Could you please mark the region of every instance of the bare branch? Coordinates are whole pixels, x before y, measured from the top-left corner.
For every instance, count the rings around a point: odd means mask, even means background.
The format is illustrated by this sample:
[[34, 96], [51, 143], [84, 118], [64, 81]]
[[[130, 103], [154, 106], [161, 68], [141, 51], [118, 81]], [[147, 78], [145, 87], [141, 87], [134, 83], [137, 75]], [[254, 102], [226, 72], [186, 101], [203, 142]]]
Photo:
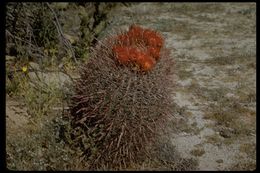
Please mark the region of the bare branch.
[[57, 16], [55, 12], [52, 8], [48, 2], [46, 3], [48, 7], [52, 12], [55, 18], [55, 21], [53, 21], [61, 38], [62, 38], [62, 42], [63, 41], [65, 46], [69, 49], [72, 54], [72, 56], [75, 62], [78, 63], [76, 59], [74, 50], [69, 40], [65, 37], [61, 27]]

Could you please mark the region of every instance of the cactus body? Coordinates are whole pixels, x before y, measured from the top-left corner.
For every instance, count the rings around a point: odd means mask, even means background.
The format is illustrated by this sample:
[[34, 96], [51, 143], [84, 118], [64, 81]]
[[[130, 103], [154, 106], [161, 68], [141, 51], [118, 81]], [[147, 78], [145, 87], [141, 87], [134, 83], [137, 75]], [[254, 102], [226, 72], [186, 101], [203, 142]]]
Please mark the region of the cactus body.
[[[138, 162], [145, 157], [159, 132], [163, 128], [168, 116], [172, 115], [173, 105], [170, 94], [173, 88], [173, 84], [172, 77], [174, 65], [173, 59], [169, 55], [169, 51], [163, 47], [163, 42], [157, 33], [136, 26], [132, 26], [128, 32], [114, 37], [105, 39], [95, 47], [92, 56], [86, 64], [84, 64], [80, 71], [80, 78], [76, 81], [74, 94], [71, 100], [70, 106], [71, 114], [73, 118], [72, 123], [74, 129], [72, 136], [75, 144], [81, 148], [86, 159], [90, 164], [90, 169], [127, 169], [134, 162]], [[146, 51], [142, 51], [137, 47], [131, 45], [136, 44], [136, 40], [140, 43], [155, 44], [151, 47], [148, 47]], [[151, 39], [146, 40], [139, 36], [143, 33], [150, 36], [152, 35], [157, 42]], [[128, 38], [131, 34], [137, 38], [132, 40]], [[137, 64], [139, 70], [133, 70], [134, 66], [133, 64]]]

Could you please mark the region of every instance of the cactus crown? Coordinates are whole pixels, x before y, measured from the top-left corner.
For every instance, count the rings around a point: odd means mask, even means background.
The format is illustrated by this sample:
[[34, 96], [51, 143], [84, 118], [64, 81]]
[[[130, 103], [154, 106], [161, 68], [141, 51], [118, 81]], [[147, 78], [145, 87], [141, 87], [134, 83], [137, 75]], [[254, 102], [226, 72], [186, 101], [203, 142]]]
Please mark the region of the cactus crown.
[[159, 59], [160, 57], [160, 52], [163, 45], [164, 41], [160, 34], [152, 30], [148, 29], [144, 29], [139, 26], [135, 25], [131, 25], [129, 29], [129, 31], [117, 36], [114, 41], [116, 41], [112, 49], [117, 59], [120, 64], [128, 65], [130, 64], [136, 66], [139, 71], [147, 71], [151, 70]]

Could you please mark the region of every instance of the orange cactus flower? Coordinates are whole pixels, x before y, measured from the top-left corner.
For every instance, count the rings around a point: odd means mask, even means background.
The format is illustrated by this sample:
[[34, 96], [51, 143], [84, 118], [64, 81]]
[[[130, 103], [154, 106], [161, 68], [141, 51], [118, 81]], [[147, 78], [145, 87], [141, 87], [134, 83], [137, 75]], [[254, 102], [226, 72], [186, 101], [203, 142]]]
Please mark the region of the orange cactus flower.
[[129, 57], [127, 47], [118, 46], [114, 46], [112, 50], [114, 50], [112, 51], [116, 54], [117, 60], [120, 62], [118, 63], [124, 64], [128, 64], [130, 60]]
[[160, 49], [156, 47], [149, 46], [147, 50], [147, 51], [150, 55], [151, 56], [157, 61], [160, 57]]
[[136, 38], [141, 38], [144, 31], [144, 29], [136, 25], [131, 25], [128, 32], [128, 35]]
[[136, 51], [135, 54], [136, 55], [134, 60], [133, 58], [133, 61], [139, 66], [141, 70], [146, 71], [150, 70], [155, 64], [155, 60], [149, 55], [147, 53], [136, 50], [134, 51]]
[[130, 43], [130, 39], [128, 35], [126, 34], [122, 34], [120, 35], [116, 38], [119, 42], [121, 45], [129, 45]]
[[154, 32], [147, 30], [144, 32], [144, 36], [147, 42], [147, 45], [155, 47], [157, 47], [161, 48], [163, 44], [163, 40], [162, 37]]
[[[160, 57], [160, 51], [162, 47], [164, 41], [160, 34], [159, 34], [154, 31], [148, 29], [144, 29], [139, 26], [135, 25], [131, 25], [128, 32], [125, 33], [117, 36], [116, 39], [118, 43], [114, 45], [112, 51], [114, 52], [119, 63], [124, 64], [134, 63], [140, 67], [140, 70], [145, 71], [152, 69]], [[136, 48], [140, 46], [140, 45], [144, 46], [145, 48], [140, 49]]]
[[149, 56], [150, 55], [144, 54], [142, 55], [144, 56], [139, 57], [139, 61], [138, 61], [141, 68], [141, 70], [146, 71], [151, 70], [155, 64], [155, 63], [154, 59]]

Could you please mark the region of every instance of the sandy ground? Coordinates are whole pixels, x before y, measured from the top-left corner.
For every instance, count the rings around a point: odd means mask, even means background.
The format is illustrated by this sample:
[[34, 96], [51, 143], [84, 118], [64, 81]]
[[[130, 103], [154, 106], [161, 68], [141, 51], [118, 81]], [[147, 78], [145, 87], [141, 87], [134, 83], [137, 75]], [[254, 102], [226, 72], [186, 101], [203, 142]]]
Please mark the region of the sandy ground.
[[[151, 28], [160, 31], [165, 38], [166, 45], [171, 51], [171, 55], [176, 61], [176, 73], [174, 77], [176, 82], [176, 87], [173, 96], [174, 101], [180, 108], [178, 115], [180, 117], [180, 122], [173, 122], [174, 129], [169, 137], [172, 145], [176, 148], [183, 158], [193, 158], [198, 160], [198, 170], [237, 170], [255, 167], [256, 157], [255, 149], [256, 145], [255, 121], [256, 117], [256, 7], [255, 3], [220, 3], [216, 4], [166, 3], [141, 3], [133, 6], [120, 8], [111, 15], [111, 23], [105, 33], [111, 33], [115, 28], [120, 29], [126, 29], [131, 23], [136, 23], [144, 27]], [[22, 102], [7, 97], [6, 106], [7, 133], [15, 135], [21, 131], [29, 122], [27, 111]], [[211, 115], [219, 115], [222, 119], [217, 118]], [[249, 146], [244, 150], [245, 146]]]
[[7, 133], [8, 135], [13, 134], [15, 135], [16, 134], [23, 129], [24, 126], [28, 124], [29, 121], [26, 107], [20, 102], [10, 98], [11, 97], [7, 97], [6, 100], [6, 119], [7, 117], [6, 125]]

